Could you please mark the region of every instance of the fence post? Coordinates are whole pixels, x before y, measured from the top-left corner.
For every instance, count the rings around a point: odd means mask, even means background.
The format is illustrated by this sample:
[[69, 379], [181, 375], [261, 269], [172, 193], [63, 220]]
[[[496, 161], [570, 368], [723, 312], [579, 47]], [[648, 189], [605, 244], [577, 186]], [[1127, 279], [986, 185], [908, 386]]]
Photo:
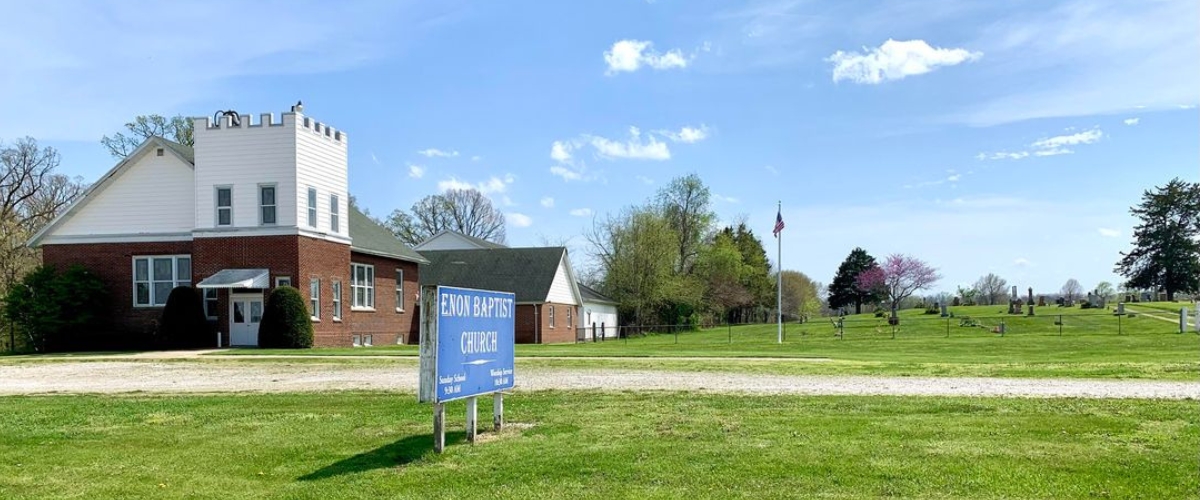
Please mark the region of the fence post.
[[670, 327], [674, 334], [674, 343], [678, 345], [678, 341], [679, 329], [677, 326], [672, 326]]
[[1058, 315], [1059, 336], [1062, 336], [1063, 325], [1062, 314]]
[[732, 344], [732, 324], [728, 321], [727, 320], [728, 336], [728, 344]]

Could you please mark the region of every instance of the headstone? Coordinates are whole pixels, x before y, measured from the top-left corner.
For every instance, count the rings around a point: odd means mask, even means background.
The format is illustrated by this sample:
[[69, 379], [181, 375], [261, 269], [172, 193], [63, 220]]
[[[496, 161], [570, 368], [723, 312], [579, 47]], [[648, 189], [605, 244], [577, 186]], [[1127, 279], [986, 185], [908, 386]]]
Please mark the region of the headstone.
[[1125, 303], [1120, 301], [1117, 305], [1116, 315], [1124, 315], [1125, 313]]
[[943, 304], [940, 305], [940, 316], [944, 318], [949, 316], [948, 315], [948, 309], [947, 305], [943, 303]]
[[1179, 317], [1180, 327], [1180, 333], [1184, 333], [1187, 331], [1187, 327], [1188, 309], [1184, 307], [1180, 309]]
[[1046, 306], [1046, 302], [1045, 297], [1044, 295], [1039, 295], [1038, 297], [1037, 306], [1040, 307], [1044, 307]]
[[1193, 325], [1195, 333], [1200, 333], [1200, 302], [1196, 302], [1194, 305], [1194, 310], [1198, 312], [1193, 319]]
[[1034, 305], [1034, 298], [1033, 294], [1032, 287], [1028, 287], [1028, 299], [1027, 303], [1030, 305]]
[[1018, 297], [1018, 293], [1016, 284], [1011, 287], [1011, 298], [1015, 301]]

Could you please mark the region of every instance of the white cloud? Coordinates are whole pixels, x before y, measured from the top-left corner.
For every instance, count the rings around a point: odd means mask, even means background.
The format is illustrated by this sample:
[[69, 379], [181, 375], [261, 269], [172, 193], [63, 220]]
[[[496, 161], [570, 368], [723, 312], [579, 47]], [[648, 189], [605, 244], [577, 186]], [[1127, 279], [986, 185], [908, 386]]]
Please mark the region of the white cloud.
[[661, 130], [655, 132], [658, 134], [668, 138], [675, 142], [680, 142], [689, 144], [698, 142], [707, 138], [709, 133], [708, 127], [702, 124], [699, 128], [695, 127], [685, 126], [681, 128], [679, 132], [667, 130]]
[[543, 197], [540, 201], [541, 206], [547, 208], [551, 208], [555, 206], [555, 199], [552, 197]]
[[453, 189], [463, 190], [464, 189], [474, 189], [484, 194], [501, 194], [507, 191], [508, 186], [514, 182], [515, 178], [510, 174], [506, 174], [503, 178], [494, 176], [484, 181], [474, 184], [460, 180], [454, 177], [438, 182], [437, 186], [440, 191], [445, 191]]
[[523, 228], [531, 226], [533, 222], [531, 217], [517, 212], [509, 212], [505, 214], [506, 220], [514, 226], [514, 227]]
[[1098, 228], [1098, 233], [1102, 236], [1111, 238], [1115, 238], [1120, 236], [1120, 231], [1114, 229], [1101, 227], [1102, 228]]
[[739, 199], [735, 197], [721, 195], [715, 193], [711, 196], [716, 200], [734, 204], [739, 203]]
[[654, 180], [645, 176], [640, 175], [636, 175], [635, 178], [643, 183], [647, 185], [650, 185], [654, 183]]
[[1138, 125], [1140, 121], [1140, 118], [1134, 117], [1136, 118], [1130, 118], [1123, 120], [1123, 124], [1130, 126]]
[[670, 152], [666, 143], [656, 140], [653, 136], [647, 135], [643, 141], [640, 131], [637, 127], [630, 127], [630, 138], [624, 141], [614, 140], [599, 136], [587, 136], [588, 141], [593, 147], [599, 156], [609, 159], [631, 159], [660, 161], [670, 159]]
[[1034, 142], [1031, 146], [1038, 149], [1052, 149], [1083, 144], [1091, 144], [1097, 142], [1104, 136], [1103, 132], [1097, 129], [1094, 129], [1069, 135], [1063, 135], [1046, 138]]
[[1025, 267], [1029, 265], [1030, 261], [1025, 258], [1021, 257], [1014, 260], [1013, 264], [1019, 267]]
[[436, 157], [456, 157], [461, 154], [456, 150], [446, 151], [435, 148], [431, 148], [423, 150], [416, 152], [421, 155], [429, 158]]
[[423, 177], [427, 169], [423, 166], [414, 164], [409, 164], [409, 177], [419, 179]]
[[943, 66], [951, 66], [976, 60], [982, 56], [981, 52], [974, 52], [960, 48], [949, 49], [933, 47], [923, 40], [898, 41], [889, 39], [877, 48], [864, 48], [864, 53], [837, 51], [826, 59], [833, 64], [833, 81], [849, 80], [861, 84], [877, 84], [891, 80], [899, 80], [909, 76], [924, 74]]
[[[1019, 160], [1030, 156], [1039, 157], [1044, 157], [1071, 154], [1075, 151], [1067, 146], [1086, 145], [1096, 143], [1104, 137], [1104, 133], [1098, 128], [1072, 134], [1049, 137], [1038, 140], [1029, 145], [1031, 149], [1026, 151], [1011, 152], [980, 153], [975, 157], [980, 160]], [[1068, 127], [1066, 131], [1073, 131], [1075, 127]]]
[[774, 175], [778, 175], [779, 174], [779, 170], [775, 167], [771, 165], [767, 165], [763, 168], [769, 172]]
[[952, 174], [946, 178], [947, 183], [948, 182], [956, 182], [961, 179], [961, 174]]
[[576, 145], [570, 142], [558, 141], [554, 141], [552, 145], [550, 156], [552, 159], [558, 162], [566, 162], [572, 160], [572, 151], [575, 149]]
[[579, 208], [568, 211], [570, 215], [578, 217], [588, 217], [592, 215], [593, 211], [589, 208]]
[[582, 173], [567, 167], [559, 165], [550, 167], [550, 173], [560, 177], [565, 181], [577, 181], [583, 179]]
[[376, 153], [370, 152], [370, 157], [372, 161], [375, 165], [381, 165], [381, 163], [375, 154]]
[[633, 72], [645, 66], [658, 70], [687, 67], [691, 58], [684, 56], [682, 52], [677, 49], [673, 49], [661, 54], [653, 50], [653, 43], [648, 41], [630, 40], [620, 40], [612, 45], [611, 49], [603, 53], [607, 67], [606, 74], [610, 75], [622, 72]]

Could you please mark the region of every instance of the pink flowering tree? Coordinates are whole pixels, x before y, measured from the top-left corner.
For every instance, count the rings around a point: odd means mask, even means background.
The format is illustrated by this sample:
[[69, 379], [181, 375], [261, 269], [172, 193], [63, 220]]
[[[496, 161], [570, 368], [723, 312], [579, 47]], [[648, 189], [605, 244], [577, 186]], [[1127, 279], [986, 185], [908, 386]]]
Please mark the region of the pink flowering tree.
[[896, 318], [898, 307], [901, 302], [918, 291], [927, 289], [933, 286], [941, 277], [934, 268], [917, 258], [901, 254], [891, 254], [885, 261], [882, 266], [875, 267], [861, 273], [856, 281], [857, 286], [861, 289], [866, 290], [876, 289], [881, 290], [889, 303], [892, 318]]

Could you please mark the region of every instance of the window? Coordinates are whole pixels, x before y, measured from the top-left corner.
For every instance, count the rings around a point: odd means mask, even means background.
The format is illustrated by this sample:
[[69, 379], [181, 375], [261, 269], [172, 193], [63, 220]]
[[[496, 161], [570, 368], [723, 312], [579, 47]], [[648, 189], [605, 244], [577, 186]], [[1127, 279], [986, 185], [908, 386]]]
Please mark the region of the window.
[[356, 308], [361, 309], [374, 309], [374, 269], [372, 265], [358, 264], [351, 264], [352, 294], [352, 309]]
[[308, 225], [315, 228], [317, 225], [317, 191], [315, 188], [309, 187], [307, 196], [308, 208]]
[[332, 317], [334, 321], [340, 321], [342, 316], [341, 312], [342, 296], [342, 285], [340, 281], [332, 281], [332, 293], [333, 315]]
[[362, 339], [361, 335], [352, 335], [352, 344], [355, 348], [356, 347], [362, 346]]
[[175, 256], [159, 256], [133, 257], [134, 306], [150, 307], [165, 305], [171, 290], [177, 286], [190, 285], [191, 281], [191, 260], [189, 255], [179, 255]]
[[211, 320], [214, 320], [218, 318], [218, 309], [219, 305], [218, 298], [218, 290], [214, 288], [204, 289], [204, 305], [206, 317]]
[[232, 226], [232, 187], [216, 187], [216, 226]]
[[555, 325], [555, 310], [553, 305], [549, 305], [548, 314], [548, 319], [549, 327], [554, 329]]
[[395, 310], [398, 312], [404, 312], [403, 285], [404, 276], [402, 269], [397, 269], [396, 272], [395, 297], [396, 302]]
[[275, 287], [292, 286], [291, 280], [290, 276], [280, 276], [275, 278]]
[[320, 279], [312, 279], [310, 282], [310, 315], [313, 320], [319, 320], [320, 316]]
[[570, 327], [574, 326], [572, 320], [572, 309], [574, 308], [569, 307], [566, 311], [566, 326]]
[[367, 334], [362, 336], [362, 346], [364, 346], [368, 347], [373, 345], [373, 335], [371, 334]]
[[340, 227], [339, 214], [339, 197], [335, 194], [330, 194], [330, 221], [331, 231], [335, 233], [339, 232]]
[[277, 223], [276, 212], [277, 208], [276, 195], [276, 185], [259, 185], [259, 192], [260, 218], [260, 225], [272, 225]]

